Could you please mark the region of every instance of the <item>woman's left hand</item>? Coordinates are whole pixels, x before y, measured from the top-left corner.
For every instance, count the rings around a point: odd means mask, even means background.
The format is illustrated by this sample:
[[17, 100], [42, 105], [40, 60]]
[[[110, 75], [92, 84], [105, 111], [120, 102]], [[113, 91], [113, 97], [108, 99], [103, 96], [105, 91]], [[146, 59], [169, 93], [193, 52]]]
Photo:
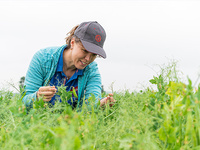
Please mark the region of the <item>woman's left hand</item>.
[[114, 101], [113, 95], [111, 92], [108, 96], [100, 100], [100, 107], [101, 107], [107, 104], [108, 102], [109, 104], [109, 106], [112, 107], [116, 101], [115, 99]]

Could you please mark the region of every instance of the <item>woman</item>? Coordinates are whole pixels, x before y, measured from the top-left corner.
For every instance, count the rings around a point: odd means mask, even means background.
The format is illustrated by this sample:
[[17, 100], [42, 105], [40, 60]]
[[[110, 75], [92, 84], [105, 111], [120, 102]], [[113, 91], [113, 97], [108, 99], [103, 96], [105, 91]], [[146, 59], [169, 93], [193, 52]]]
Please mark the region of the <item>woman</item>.
[[104, 42], [106, 38], [106, 34], [104, 29], [98, 22], [94, 21], [84, 22], [79, 25], [74, 27], [68, 34], [68, 36], [66, 39], [66, 45], [59, 47], [52, 47], [43, 49], [37, 52], [33, 57], [27, 72], [25, 79], [25, 88], [26, 94], [23, 99], [23, 101], [27, 107], [31, 107], [33, 101], [43, 96], [43, 101], [48, 102], [54, 105], [55, 101], [57, 100], [61, 101], [57, 94], [56, 96], [57, 86], [65, 85], [67, 87], [66, 91], [71, 91], [75, 88], [78, 98], [72, 95], [72, 100], [74, 101], [69, 100], [68, 102], [73, 108], [77, 107], [77, 103], [80, 107], [84, 99], [88, 99], [93, 93], [96, 99], [95, 102], [96, 104], [100, 99], [100, 106], [104, 106], [108, 102], [113, 102], [109, 105], [112, 106], [115, 101], [112, 94], [102, 99], [101, 98], [101, 79], [96, 62], [94, 62], [97, 56], [102, 56], [100, 57], [106, 58], [106, 54], [103, 48]]

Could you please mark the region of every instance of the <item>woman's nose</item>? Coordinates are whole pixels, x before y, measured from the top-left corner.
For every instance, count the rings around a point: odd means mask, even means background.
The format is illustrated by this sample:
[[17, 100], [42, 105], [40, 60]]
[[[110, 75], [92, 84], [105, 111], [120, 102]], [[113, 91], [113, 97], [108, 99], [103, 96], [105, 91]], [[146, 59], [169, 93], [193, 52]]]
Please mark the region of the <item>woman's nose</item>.
[[85, 57], [86, 60], [89, 61], [90, 61], [91, 55], [89, 52]]

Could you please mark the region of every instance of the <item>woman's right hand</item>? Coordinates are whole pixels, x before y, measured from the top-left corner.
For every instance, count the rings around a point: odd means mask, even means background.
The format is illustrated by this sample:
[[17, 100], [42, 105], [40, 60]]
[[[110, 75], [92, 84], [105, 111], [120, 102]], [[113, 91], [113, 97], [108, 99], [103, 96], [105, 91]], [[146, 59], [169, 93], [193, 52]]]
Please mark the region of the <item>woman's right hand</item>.
[[100, 101], [100, 107], [102, 107], [106, 105], [108, 102], [110, 107], [111, 107], [115, 104], [116, 100], [113, 98], [113, 94], [111, 92], [109, 95], [101, 100]]
[[50, 101], [57, 91], [58, 90], [54, 87], [56, 86], [42, 86], [44, 87], [40, 87], [37, 93], [37, 98], [38, 98], [42, 97], [43, 99], [43, 101], [48, 102]]

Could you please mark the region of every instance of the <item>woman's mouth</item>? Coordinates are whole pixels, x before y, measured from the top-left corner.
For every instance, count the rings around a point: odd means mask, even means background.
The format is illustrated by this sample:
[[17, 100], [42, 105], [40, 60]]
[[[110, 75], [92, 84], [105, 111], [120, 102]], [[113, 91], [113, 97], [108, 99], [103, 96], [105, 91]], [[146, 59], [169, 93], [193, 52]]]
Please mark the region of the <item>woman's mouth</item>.
[[89, 64], [85, 62], [84, 62], [80, 60], [81, 63], [83, 63], [81, 64], [85, 66]]

